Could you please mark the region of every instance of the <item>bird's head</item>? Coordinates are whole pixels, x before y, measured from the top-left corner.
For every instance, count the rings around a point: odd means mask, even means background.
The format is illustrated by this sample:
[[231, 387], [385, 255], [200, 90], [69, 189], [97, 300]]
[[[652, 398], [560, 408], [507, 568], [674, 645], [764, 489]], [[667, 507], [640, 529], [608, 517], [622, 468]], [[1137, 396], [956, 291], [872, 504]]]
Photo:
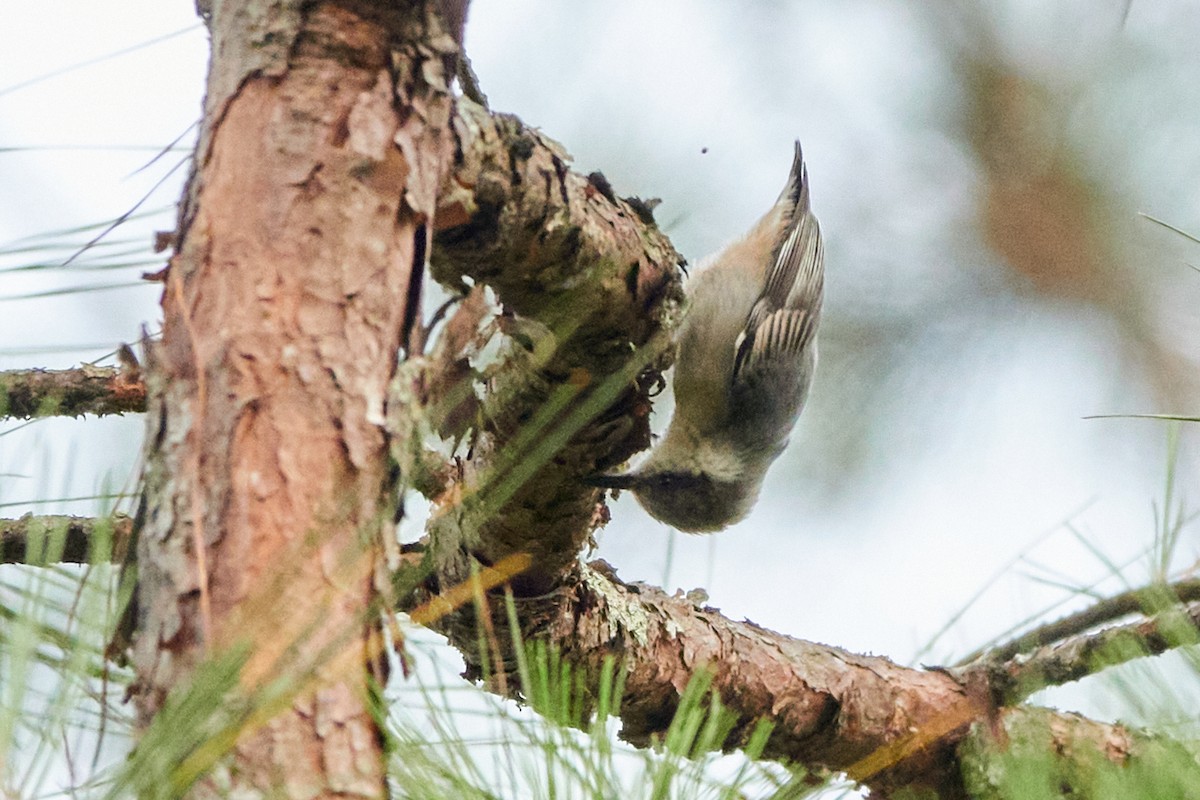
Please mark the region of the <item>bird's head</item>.
[[720, 480], [707, 473], [671, 470], [651, 470], [626, 473], [593, 475], [585, 480], [590, 485], [602, 488], [631, 491], [645, 510], [653, 517], [681, 531], [691, 533], [705, 533], [718, 531], [744, 518], [754, 504], [761, 481], [730, 481]]

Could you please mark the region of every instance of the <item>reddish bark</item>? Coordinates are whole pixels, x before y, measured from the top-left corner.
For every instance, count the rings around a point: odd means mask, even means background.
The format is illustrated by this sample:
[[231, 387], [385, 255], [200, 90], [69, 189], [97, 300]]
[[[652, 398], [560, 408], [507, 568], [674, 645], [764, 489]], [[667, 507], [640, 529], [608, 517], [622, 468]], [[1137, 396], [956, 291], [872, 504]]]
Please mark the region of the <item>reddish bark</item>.
[[[744, 621], [734, 621], [681, 595], [670, 596], [656, 587], [619, 581], [603, 561], [571, 570], [552, 594], [514, 601], [524, 637], [552, 644], [572, 667], [589, 676], [583, 685], [595, 685], [608, 656], [625, 670], [621, 737], [642, 747], [665, 735], [685, 687], [701, 669], [710, 673], [712, 687], [737, 721], [723, 745], [728, 750], [743, 746], [759, 720], [773, 725], [763, 756], [842, 774], [871, 788], [872, 796], [887, 797], [900, 790], [931, 790], [946, 800], [970, 797], [964, 781], [964, 766], [977, 786], [988, 777], [966, 760], [1003, 753], [1012, 743], [1024, 748], [1048, 726], [1057, 741], [1072, 743], [1061, 768], [1086, 771], [1091, 759], [1102, 758], [1114, 766], [1144, 769], [1182, 749], [1177, 743], [1123, 727], [1024, 705], [997, 707], [986, 662], [956, 670], [904, 668], [884, 657], [854, 654], [836, 647], [796, 639]], [[467, 659], [471, 677], [482, 677], [474, 611], [468, 608], [435, 621]], [[504, 598], [495, 598], [492, 610], [496, 644], [511, 641]], [[491, 690], [515, 692], [520, 680], [511, 675], [490, 683]], [[491, 663], [515, 670], [515, 654], [488, 652]]]
[[[504, 309], [497, 323], [507, 344], [504, 367], [473, 375], [478, 384], [466, 395], [484, 398], [471, 434], [471, 457], [461, 461], [452, 486], [438, 501], [439, 508], [430, 530], [443, 580], [454, 584], [469, 573], [457, 555], [467, 553], [488, 565], [516, 552], [530, 554], [533, 565], [515, 581], [519, 593], [538, 594], [550, 588], [572, 565], [602, 519], [601, 493], [580, 481], [583, 475], [614, 466], [649, 444], [649, 395], [670, 358], [665, 336], [682, 305], [680, 255], [653, 222], [643, 218], [629, 201], [616, 197], [598, 172], [589, 178], [570, 171], [567, 151], [547, 136], [510, 115], [490, 114], [471, 103], [461, 103], [455, 125], [461, 154], [442, 193], [432, 265], [435, 277], [451, 287], [468, 281], [490, 287]], [[439, 343], [440, 356], [425, 380], [434, 395], [451, 393], [473, 377], [454, 368], [478, 355], [481, 344], [469, 341]], [[408, 405], [401, 412], [413, 415], [431, 412]]]
[[240, 739], [225, 780], [259, 791], [280, 791], [286, 796], [381, 796], [384, 792], [382, 751], [367, 697], [378, 543], [391, 521], [383, 415], [385, 390], [414, 319], [436, 195], [448, 154], [449, 90], [455, 45], [420, 4], [398, 9], [389, 4], [288, 4], [274, 17], [259, 5], [223, 3], [211, 19], [215, 47], [206, 125], [163, 298], [164, 340], [149, 353], [147, 517], [140, 539], [140, 633], [135, 650], [141, 718], [148, 722], [203, 658], [248, 641], [254, 644], [239, 676], [246, 692], [284, 676], [297, 681], [289, 708]]

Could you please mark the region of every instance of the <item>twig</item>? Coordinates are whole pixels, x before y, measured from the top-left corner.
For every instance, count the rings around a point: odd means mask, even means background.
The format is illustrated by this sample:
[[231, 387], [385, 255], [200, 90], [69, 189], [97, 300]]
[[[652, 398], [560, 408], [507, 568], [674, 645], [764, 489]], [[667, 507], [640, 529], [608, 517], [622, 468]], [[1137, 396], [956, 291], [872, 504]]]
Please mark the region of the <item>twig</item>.
[[[132, 518], [123, 514], [97, 518], [59, 515], [38, 516], [27, 514], [18, 519], [0, 519], [0, 564], [28, 563], [32, 546], [34, 563], [42, 563], [49, 557], [55, 563], [89, 564], [95, 559], [110, 560], [117, 564], [124, 559], [132, 529]], [[93, 543], [98, 540], [97, 529], [106, 531], [112, 540], [107, 553], [93, 553]], [[52, 549], [56, 536], [63, 537], [61, 554]]]
[[460, 51], [456, 66], [456, 74], [462, 91], [464, 95], [484, 108], [489, 108], [489, 104], [486, 96], [480, 86], [479, 80], [468, 57], [465, 52]]
[[14, 370], [0, 372], [0, 417], [24, 419], [37, 417], [123, 414], [130, 412], [144, 412], [146, 403], [146, 390], [140, 375], [123, 369], [85, 365], [77, 368], [62, 370]]
[[1125, 662], [1162, 653], [1200, 641], [1200, 602], [1194, 602], [1186, 606], [1171, 608], [1147, 619], [1081, 635], [1044, 647], [1026, 655], [1017, 655], [1002, 663], [990, 659], [954, 672], [961, 677], [977, 670], [987, 671], [987, 681], [998, 704], [1011, 705], [1021, 701], [1042, 688], [1066, 684]]
[[1029, 631], [1000, 646], [977, 650], [959, 661], [957, 666], [964, 667], [985, 658], [992, 664], [1007, 662], [1018, 656], [1055, 643], [1131, 614], [1149, 614], [1171, 604], [1200, 601], [1200, 580], [1187, 580], [1167, 585], [1155, 584], [1127, 591], [1100, 601], [1085, 609]]

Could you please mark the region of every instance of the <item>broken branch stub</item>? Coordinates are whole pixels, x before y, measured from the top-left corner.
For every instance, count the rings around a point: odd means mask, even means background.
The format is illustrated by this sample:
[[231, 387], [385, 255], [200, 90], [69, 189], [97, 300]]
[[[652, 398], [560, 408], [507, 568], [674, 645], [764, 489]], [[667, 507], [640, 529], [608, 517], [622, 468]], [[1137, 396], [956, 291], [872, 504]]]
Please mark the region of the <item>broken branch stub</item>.
[[475, 363], [469, 371], [437, 369], [463, 360], [462, 353], [444, 353], [419, 376], [407, 374], [409, 400], [464, 393], [437, 382], [471, 380], [479, 405], [469, 444], [439, 499], [430, 529], [444, 582], [466, 578], [467, 553], [488, 565], [511, 553], [529, 553], [533, 567], [514, 582], [519, 595], [547, 591], [567, 569], [603, 518], [597, 490], [581, 483], [582, 476], [621, 462], [649, 444], [649, 396], [670, 359], [666, 335], [682, 309], [681, 258], [661, 231], [644, 221], [628, 203], [598, 189], [594, 181], [570, 171], [563, 147], [511, 116], [495, 115], [460, 97], [454, 124], [459, 146], [457, 158], [441, 191], [431, 263], [433, 277], [447, 287], [487, 286], [495, 296], [488, 335], [497, 337], [499, 358], [490, 365]]

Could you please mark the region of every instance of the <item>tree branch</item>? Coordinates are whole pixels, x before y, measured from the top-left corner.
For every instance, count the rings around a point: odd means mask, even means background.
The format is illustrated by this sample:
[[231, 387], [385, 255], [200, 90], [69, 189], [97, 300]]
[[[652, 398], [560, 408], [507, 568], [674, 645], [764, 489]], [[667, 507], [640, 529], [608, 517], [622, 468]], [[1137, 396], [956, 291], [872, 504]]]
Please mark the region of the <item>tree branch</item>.
[[95, 415], [99, 416], [146, 411], [146, 389], [139, 373], [132, 370], [85, 365], [77, 368], [61, 370], [32, 369], [0, 372], [0, 417], [25, 419], [34, 417]]
[[124, 558], [132, 530], [132, 518], [122, 513], [100, 518], [58, 515], [36, 516], [30, 513], [16, 519], [0, 519], [0, 563], [9, 564], [75, 563], [83, 564], [107, 561], [118, 563]]
[[1024, 706], [1001, 710], [991, 724], [975, 726], [959, 748], [967, 791], [972, 800], [1003, 800], [1016, 797], [1109, 798], [1182, 798], [1194, 796], [1197, 783], [1197, 757], [1184, 744], [1172, 738], [1093, 721], [1080, 716], [1036, 707]]
[[[970, 726], [981, 723], [1003, 742], [1010, 728], [1038, 723], [1077, 754], [1089, 747], [1120, 764], [1171, 745], [1123, 727], [1014, 705], [1037, 689], [1074, 681], [1117, 664], [1195, 643], [1200, 603], [1164, 612], [1142, 622], [1089, 633], [1003, 664], [988, 661], [953, 670], [906, 668], [881, 657], [855, 655], [839, 648], [807, 642], [722, 616], [718, 611], [646, 584], [621, 582], [604, 561], [576, 567], [548, 596], [515, 599], [524, 638], [538, 638], [558, 648], [568, 661], [587, 675], [598, 676], [606, 656], [616, 656], [627, 671], [622, 737], [643, 747], [666, 730], [683, 688], [698, 669], [710, 670], [723, 703], [741, 718], [725, 743], [726, 749], [741, 746], [760, 718], [774, 722], [774, 732], [763, 755], [843, 772], [881, 792], [903, 785], [931, 787], [951, 798], [960, 793], [957, 749], [969, 740], [973, 752], [982, 746]], [[65, 537], [62, 562], [87, 563], [97, 527], [112, 526], [112, 560], [119, 561], [133, 522], [129, 517], [93, 518], [24, 515], [21, 519], [0, 521], [4, 563], [23, 562], [30, 532], [60, 531]], [[481, 678], [474, 613], [469, 607], [433, 622], [464, 653], [470, 678]], [[506, 613], [498, 600], [493, 624], [504, 633], [497, 641], [508, 642]], [[430, 597], [422, 590], [401, 603], [410, 610]], [[507, 648], [500, 653], [508, 670], [515, 670], [516, 656]], [[491, 682], [490, 690], [520, 685], [511, 679]], [[1185, 595], [1190, 582], [1166, 587]], [[418, 552], [407, 568], [420, 570]], [[1114, 607], [1104, 600], [1097, 607]]]
[[[615, 657], [626, 671], [621, 737], [641, 747], [665, 733], [685, 686], [697, 671], [708, 670], [721, 700], [739, 718], [724, 745], [727, 750], [743, 745], [759, 719], [775, 725], [763, 755], [843, 773], [884, 796], [902, 786], [932, 789], [942, 798], [964, 797], [959, 749], [969, 737], [977, 750], [985, 740], [1001, 750], [1009, 745], [1003, 731], [1032, 716], [1052, 726], [1058, 739], [1072, 742], [1072, 758], [1106, 758], [1113, 764], [1130, 765], [1167, 744], [1123, 727], [1027, 707], [997, 708], [986, 671], [956, 672], [901, 667], [882, 657], [856, 655], [835, 647], [798, 640], [749, 623], [730, 620], [715, 610], [644, 584], [620, 582], [604, 562], [577, 566], [552, 594], [538, 598], [514, 599], [526, 641], [535, 637], [556, 647], [567, 662], [594, 681], [607, 657]], [[436, 623], [468, 661], [468, 677], [481, 678], [474, 611], [469, 607]], [[491, 609], [500, 644], [510, 640], [503, 601], [497, 599]], [[520, 685], [510, 673], [503, 682], [493, 675], [490, 690]], [[515, 671], [515, 653], [502, 651], [503, 667]]]
[[[1183, 606], [1175, 606], [1144, 620], [1076, 636], [1038, 649], [1028, 654], [1018, 654], [1001, 662], [993, 656], [954, 671], [966, 680], [972, 672], [987, 672], [986, 681], [998, 702], [1005, 705], [1016, 703], [1043, 688], [1072, 682], [1127, 661], [1159, 654], [1200, 641], [1200, 602]], [[1095, 609], [1110, 610], [1120, 606], [1111, 602], [1112, 598], [1096, 604]], [[1184, 596], [1195, 582], [1181, 584], [1180, 596]], [[1076, 618], [1084, 618], [1087, 612], [1081, 612]], [[1161, 590], [1169, 587], [1150, 587]]]
[[993, 664], [1010, 661], [1018, 655], [1030, 652], [1129, 615], [1151, 613], [1174, 605], [1200, 600], [1200, 580], [1187, 580], [1169, 584], [1154, 584], [1130, 590], [1101, 600], [1082, 610], [1024, 633], [1007, 643], [995, 647], [980, 649], [962, 659], [958, 665], [964, 667], [985, 658]]
[[[459, 154], [439, 201], [431, 264], [434, 277], [449, 287], [486, 284], [501, 304], [490, 314], [493, 324], [478, 335], [478, 298], [462, 310], [473, 322], [446, 326], [466, 330], [451, 348], [441, 343], [430, 360], [411, 360], [390, 405], [396, 440], [419, 443], [425, 438], [403, 429], [421, 419], [445, 438], [468, 437], [470, 457], [458, 461], [429, 530], [443, 580], [453, 585], [467, 577], [467, 553], [488, 565], [514, 553], [529, 553], [533, 567], [515, 582], [518, 593], [539, 594], [550, 589], [571, 566], [594, 529], [605, 520], [600, 491], [583, 485], [581, 476], [623, 461], [649, 444], [649, 394], [667, 362], [663, 332], [669, 328], [682, 302], [678, 265], [682, 260], [663, 233], [610, 191], [605, 182], [571, 173], [562, 146], [511, 116], [491, 113], [461, 98], [455, 123]], [[439, 398], [484, 398], [469, 418], [469, 431], [446, 424], [451, 414], [433, 407]], [[419, 452], [397, 453], [404, 474], [421, 473]], [[502, 365], [483, 365], [486, 342], [501, 341]]]

